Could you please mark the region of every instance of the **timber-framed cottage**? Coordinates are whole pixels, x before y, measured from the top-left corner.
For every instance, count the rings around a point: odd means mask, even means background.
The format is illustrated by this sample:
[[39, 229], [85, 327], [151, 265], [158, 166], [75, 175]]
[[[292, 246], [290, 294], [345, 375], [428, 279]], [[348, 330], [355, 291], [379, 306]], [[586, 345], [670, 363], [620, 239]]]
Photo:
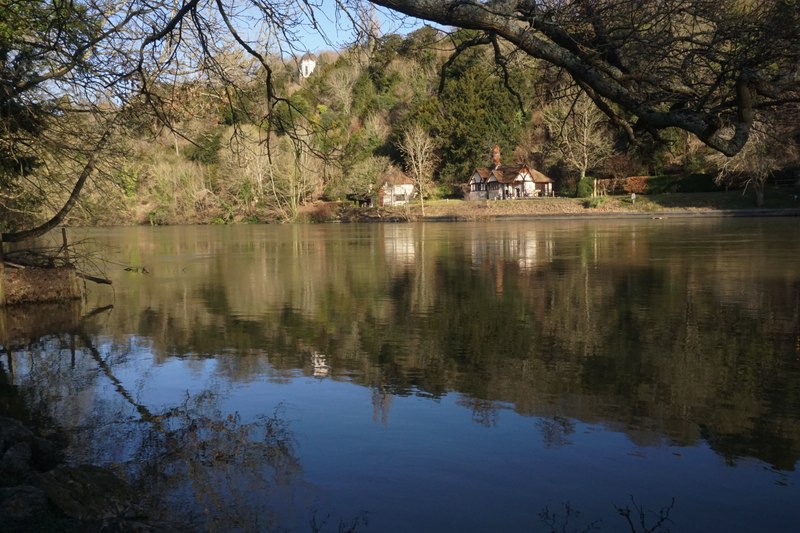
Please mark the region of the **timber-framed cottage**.
[[553, 192], [553, 180], [542, 173], [525, 164], [517, 165], [501, 165], [499, 146], [495, 146], [492, 152], [492, 163], [490, 167], [476, 168], [468, 183], [468, 199], [473, 200], [488, 199], [492, 200], [497, 199], [527, 198], [541, 196], [551, 196]]

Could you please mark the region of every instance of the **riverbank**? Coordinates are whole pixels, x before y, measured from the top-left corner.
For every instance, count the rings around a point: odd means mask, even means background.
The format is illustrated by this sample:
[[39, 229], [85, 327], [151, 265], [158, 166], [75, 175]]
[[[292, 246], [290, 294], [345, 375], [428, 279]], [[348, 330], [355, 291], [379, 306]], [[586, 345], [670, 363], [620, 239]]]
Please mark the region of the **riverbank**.
[[681, 193], [645, 196], [641, 194], [634, 200], [629, 197], [607, 196], [590, 199], [568, 198], [539, 198], [489, 201], [447, 200], [425, 201], [424, 210], [419, 202], [404, 206], [362, 208], [350, 204], [318, 203], [306, 206], [298, 218], [301, 222], [385, 222], [408, 221], [470, 221], [537, 218], [598, 218], [631, 217], [654, 218], [697, 216], [800, 216], [800, 189], [772, 189], [765, 194], [765, 201], [763, 207], [756, 207], [751, 195], [736, 191], [708, 193]]

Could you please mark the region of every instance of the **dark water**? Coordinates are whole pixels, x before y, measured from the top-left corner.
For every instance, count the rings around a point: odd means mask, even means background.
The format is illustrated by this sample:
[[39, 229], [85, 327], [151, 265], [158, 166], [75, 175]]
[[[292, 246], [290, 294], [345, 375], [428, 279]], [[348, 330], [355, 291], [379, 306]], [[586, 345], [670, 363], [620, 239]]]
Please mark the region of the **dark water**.
[[444, 224], [132, 228], [84, 231], [94, 247], [114, 263], [105, 266], [115, 288], [94, 287], [71, 325], [38, 339], [14, 340], [11, 357], [0, 357], [3, 373], [32, 410], [46, 415], [71, 432], [71, 460], [111, 465], [160, 503], [163, 514], [200, 530], [336, 531], [355, 525], [358, 531], [582, 531], [593, 525], [604, 531], [631, 531], [621, 511], [628, 509], [640, 532], [639, 508], [649, 528], [668, 512], [664, 527], [673, 531], [798, 531], [800, 514], [800, 219], [674, 220], [542, 221]]

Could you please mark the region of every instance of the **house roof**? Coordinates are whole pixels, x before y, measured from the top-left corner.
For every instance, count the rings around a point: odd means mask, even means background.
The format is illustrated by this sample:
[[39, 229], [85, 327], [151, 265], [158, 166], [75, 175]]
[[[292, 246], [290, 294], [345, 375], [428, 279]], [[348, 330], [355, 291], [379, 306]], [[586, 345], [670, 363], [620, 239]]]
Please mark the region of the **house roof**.
[[495, 170], [499, 170], [505, 175], [512, 174], [516, 176], [524, 171], [528, 171], [527, 165], [499, 165]]
[[527, 165], [500, 165], [490, 173], [501, 183], [512, 183], [518, 176], [529, 172]]
[[378, 183], [379, 187], [385, 184], [393, 185], [412, 184], [414, 183], [411, 178], [395, 166], [389, 166], [384, 173], [379, 176]]
[[529, 169], [530, 175], [531, 173], [532, 178], [535, 183], [552, 183], [555, 181], [542, 173], [534, 169]]
[[498, 182], [506, 184], [511, 183], [521, 174], [529, 174], [535, 183], [552, 183], [553, 180], [537, 170], [532, 169], [527, 165], [501, 165], [494, 169], [486, 168], [477, 168], [473, 174], [477, 173], [483, 180], [487, 180], [493, 176]]
[[315, 61], [317, 60], [317, 58], [314, 54], [310, 52], [306, 52], [302, 57], [301, 55], [300, 61], [308, 60]]

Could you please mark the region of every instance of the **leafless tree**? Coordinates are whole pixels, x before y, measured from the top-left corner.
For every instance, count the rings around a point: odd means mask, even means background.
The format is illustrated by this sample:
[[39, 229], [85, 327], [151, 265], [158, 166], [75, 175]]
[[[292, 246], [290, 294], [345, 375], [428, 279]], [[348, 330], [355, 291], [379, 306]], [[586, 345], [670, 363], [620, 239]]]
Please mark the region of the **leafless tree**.
[[[582, 91], [568, 88], [566, 98], [557, 100], [543, 111], [542, 117], [552, 140], [566, 165], [579, 172], [579, 181], [585, 177], [589, 169], [597, 166], [613, 153], [613, 144], [611, 135], [606, 126], [608, 119], [591, 101]], [[593, 179], [593, 197], [597, 194], [596, 179]]]
[[332, 73], [328, 80], [328, 89], [335, 100], [339, 103], [344, 114], [349, 115], [351, 110], [353, 95], [352, 93], [353, 87], [361, 73], [358, 64], [346, 66], [338, 69]]
[[422, 215], [425, 216], [424, 197], [433, 184], [433, 172], [438, 163], [435, 142], [424, 128], [416, 124], [405, 131], [397, 146], [404, 157], [407, 171], [419, 192], [420, 198]]
[[760, 122], [755, 122], [749, 143], [738, 153], [732, 157], [726, 157], [719, 155], [713, 158], [719, 165], [716, 181], [720, 184], [739, 186], [743, 184], [745, 192], [750, 186], [755, 194], [755, 202], [758, 207], [762, 207], [764, 203], [764, 191], [766, 182], [772, 175], [786, 160], [796, 156], [796, 146], [770, 134], [773, 130], [767, 124]]

